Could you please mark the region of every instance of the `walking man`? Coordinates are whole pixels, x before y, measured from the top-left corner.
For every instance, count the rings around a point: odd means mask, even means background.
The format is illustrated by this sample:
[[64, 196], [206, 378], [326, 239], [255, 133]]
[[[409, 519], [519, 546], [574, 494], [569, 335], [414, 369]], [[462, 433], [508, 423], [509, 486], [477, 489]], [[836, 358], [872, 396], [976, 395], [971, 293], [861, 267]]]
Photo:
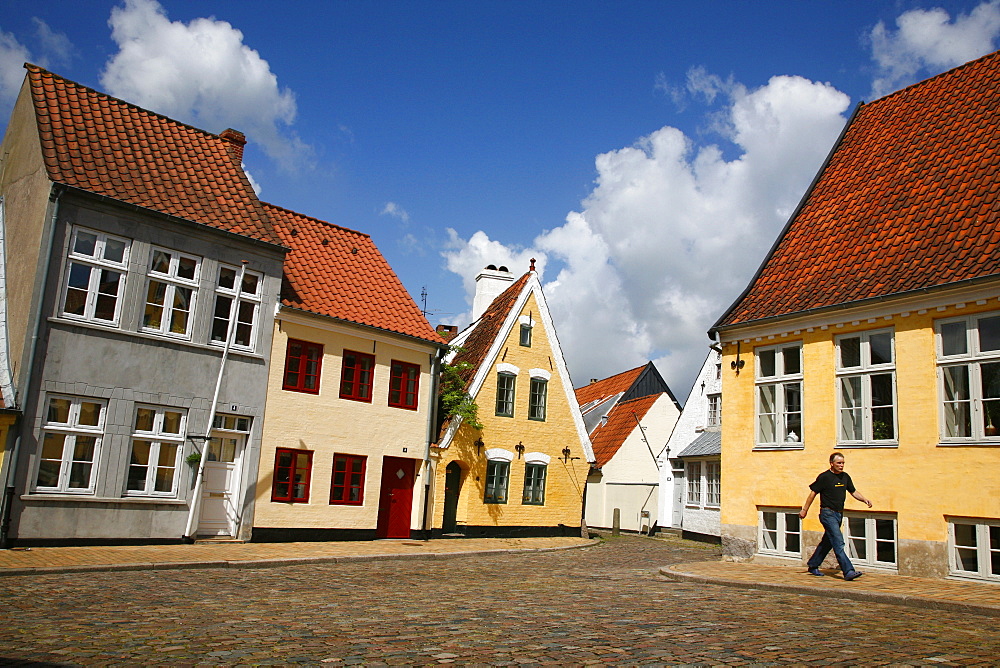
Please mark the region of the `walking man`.
[[862, 576], [862, 572], [856, 570], [847, 556], [844, 540], [841, 529], [846, 493], [850, 492], [854, 498], [872, 507], [872, 502], [856, 490], [850, 475], [844, 472], [845, 460], [843, 454], [834, 451], [829, 458], [830, 469], [819, 474], [815, 481], [809, 486], [810, 492], [799, 513], [799, 518], [805, 518], [816, 495], [820, 494], [820, 510], [819, 519], [825, 531], [822, 539], [807, 564], [809, 574], [817, 576], [826, 575], [818, 569], [832, 548], [834, 552], [845, 580], [850, 581]]

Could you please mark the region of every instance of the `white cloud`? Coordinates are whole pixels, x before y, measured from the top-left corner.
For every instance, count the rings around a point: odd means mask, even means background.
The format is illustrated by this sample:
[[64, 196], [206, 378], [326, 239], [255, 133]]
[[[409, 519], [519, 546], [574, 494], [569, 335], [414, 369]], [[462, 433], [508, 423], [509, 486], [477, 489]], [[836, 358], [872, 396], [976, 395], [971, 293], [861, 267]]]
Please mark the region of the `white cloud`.
[[386, 203], [380, 213], [380, 215], [388, 215], [398, 219], [405, 223], [409, 221], [410, 218], [408, 212], [396, 203], [391, 201]]
[[824, 159], [843, 126], [850, 98], [829, 85], [791, 76], [777, 76], [755, 90], [693, 70], [694, 90], [702, 96], [725, 95], [727, 106], [714, 125], [738, 150], [738, 156], [728, 161], [716, 145], [698, 145], [678, 129], [666, 125], [631, 146], [598, 155], [596, 184], [578, 212], [571, 212], [562, 226], [538, 235], [527, 248], [505, 246], [480, 231], [463, 241], [452, 231], [450, 244], [444, 253], [448, 269], [462, 276], [470, 301], [476, 271], [490, 262], [527, 268], [527, 257], [538, 256], [540, 274], [547, 260], [561, 264], [557, 276], [544, 276], [546, 294], [576, 383], [613, 374], [653, 359], [677, 394], [684, 394], [704, 359], [709, 341], [705, 333], [746, 285]]
[[917, 81], [919, 74], [927, 76], [939, 73], [995, 50], [1000, 32], [1000, 0], [989, 0], [980, 4], [967, 14], [958, 14], [953, 20], [946, 10], [939, 8], [927, 10], [915, 9], [901, 14], [896, 20], [896, 31], [888, 28], [880, 21], [870, 32], [872, 55], [877, 67], [877, 74], [873, 83], [872, 96], [879, 97]]
[[241, 167], [249, 182], [256, 195], [259, 197], [261, 193], [262, 188], [259, 182], [255, 179], [247, 168], [245, 163], [241, 163]]
[[100, 82], [112, 94], [158, 112], [214, 132], [233, 127], [261, 146], [268, 155], [288, 169], [311, 160], [311, 151], [289, 128], [296, 116], [296, 101], [292, 90], [280, 87], [267, 61], [243, 42], [243, 34], [227, 22], [211, 18], [199, 18], [186, 23], [171, 21], [156, 0], [125, 0], [124, 5], [113, 9], [109, 21], [113, 39], [120, 49], [107, 63]]
[[20, 43], [13, 34], [0, 30], [0, 110], [4, 119], [8, 116], [20, 89], [25, 73], [23, 63], [31, 61], [31, 55], [27, 47]]
[[52, 61], [62, 64], [67, 64], [74, 54], [74, 48], [68, 37], [63, 33], [54, 32], [41, 18], [33, 17], [33, 21], [42, 52], [46, 54]]

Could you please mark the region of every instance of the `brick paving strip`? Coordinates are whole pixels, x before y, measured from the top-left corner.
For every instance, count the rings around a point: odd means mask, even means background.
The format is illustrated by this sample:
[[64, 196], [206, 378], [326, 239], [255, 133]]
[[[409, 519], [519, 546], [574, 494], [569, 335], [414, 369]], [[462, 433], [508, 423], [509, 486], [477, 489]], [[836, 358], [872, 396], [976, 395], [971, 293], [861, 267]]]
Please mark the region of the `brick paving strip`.
[[541, 538], [394, 540], [276, 543], [201, 543], [190, 545], [96, 546], [15, 548], [0, 551], [0, 576], [97, 571], [127, 571], [208, 568], [232, 568], [245, 569], [307, 564], [345, 562], [384, 559], [435, 559], [477, 554], [493, 554], [517, 552], [540, 552], [589, 547], [600, 543], [599, 539], [590, 540], [568, 537]]
[[660, 574], [673, 580], [821, 596], [891, 604], [1000, 617], [1000, 584], [996, 584], [913, 577], [867, 571], [861, 579], [845, 582], [837, 571], [827, 571], [828, 577], [820, 578], [806, 573], [804, 567], [776, 566], [716, 561], [684, 563], [660, 568]]

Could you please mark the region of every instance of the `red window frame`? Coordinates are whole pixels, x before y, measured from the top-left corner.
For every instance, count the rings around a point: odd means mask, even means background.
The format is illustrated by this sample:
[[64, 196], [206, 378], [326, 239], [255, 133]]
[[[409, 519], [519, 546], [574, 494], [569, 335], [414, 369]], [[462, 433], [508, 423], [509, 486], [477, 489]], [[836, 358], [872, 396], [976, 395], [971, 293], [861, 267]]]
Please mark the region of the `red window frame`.
[[[276, 448], [271, 500], [276, 502], [307, 503], [309, 499], [313, 451], [285, 448]], [[296, 488], [301, 486], [302, 493], [296, 493]]]
[[350, 350], [344, 350], [343, 355], [340, 395], [341, 398], [372, 403], [372, 389], [375, 366], [375, 356]]
[[[295, 339], [288, 339], [282, 389], [285, 390], [316, 394], [320, 392], [320, 378], [323, 355], [323, 345]], [[310, 379], [313, 386], [309, 387]], [[312, 363], [313, 368], [309, 369]]]
[[[335, 454], [331, 478], [330, 505], [363, 505], [367, 457], [360, 455]], [[352, 499], [352, 491], [356, 493]]]
[[402, 361], [392, 360], [390, 370], [390, 378], [388, 402], [388, 406], [413, 410], [417, 410], [418, 406], [419, 381], [421, 368], [419, 364], [414, 364]]

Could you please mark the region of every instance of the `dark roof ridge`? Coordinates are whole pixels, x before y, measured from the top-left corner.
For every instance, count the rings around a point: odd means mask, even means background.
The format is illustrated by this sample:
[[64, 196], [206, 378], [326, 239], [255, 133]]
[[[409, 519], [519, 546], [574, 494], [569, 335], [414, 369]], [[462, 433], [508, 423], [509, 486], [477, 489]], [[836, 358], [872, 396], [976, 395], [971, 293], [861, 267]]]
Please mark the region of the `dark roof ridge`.
[[77, 87], [145, 113], [184, 127], [213, 138], [221, 139], [221, 133], [216, 134], [181, 121], [161, 113], [145, 108], [133, 103], [72, 80], [37, 65], [26, 62], [22, 66], [29, 71], [33, 70], [37, 73], [46, 74], [64, 81]]
[[326, 225], [351, 233], [370, 238], [370, 234], [359, 231], [306, 214], [285, 207], [261, 200], [262, 205], [276, 209]]

